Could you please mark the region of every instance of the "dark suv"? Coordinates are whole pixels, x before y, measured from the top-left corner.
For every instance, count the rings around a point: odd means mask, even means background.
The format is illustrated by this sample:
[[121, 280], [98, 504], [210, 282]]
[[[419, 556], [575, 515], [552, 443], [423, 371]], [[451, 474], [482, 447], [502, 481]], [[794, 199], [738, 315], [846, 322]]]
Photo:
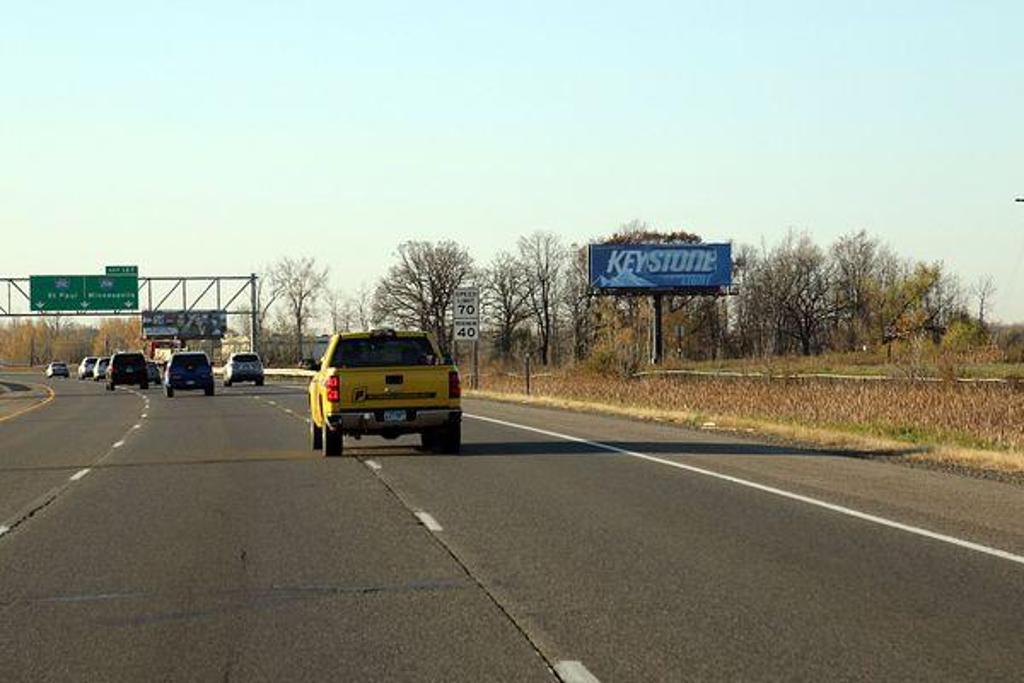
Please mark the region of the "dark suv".
[[212, 368], [209, 360], [204, 352], [180, 352], [173, 354], [164, 374], [164, 389], [167, 397], [173, 397], [175, 390], [194, 390], [203, 389], [207, 396], [214, 396], [214, 381]]
[[112, 355], [106, 374], [106, 389], [112, 392], [117, 385], [137, 385], [142, 389], [148, 389], [149, 383], [145, 357], [140, 352], [119, 352]]

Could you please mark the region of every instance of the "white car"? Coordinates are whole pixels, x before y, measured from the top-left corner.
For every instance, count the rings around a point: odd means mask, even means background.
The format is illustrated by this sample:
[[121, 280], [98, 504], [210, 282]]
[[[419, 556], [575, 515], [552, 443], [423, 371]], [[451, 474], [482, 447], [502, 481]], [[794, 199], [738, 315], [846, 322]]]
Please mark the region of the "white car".
[[66, 363], [62, 362], [51, 362], [47, 367], [44, 374], [49, 378], [58, 377], [69, 378], [69, 370]]
[[77, 375], [79, 380], [88, 379], [92, 379], [94, 368], [99, 358], [90, 356], [83, 358], [78, 368]]
[[250, 353], [233, 353], [225, 364], [223, 370], [223, 379], [225, 387], [230, 387], [234, 382], [252, 381], [257, 386], [262, 386], [264, 382], [264, 371], [261, 360], [257, 354], [249, 352]]

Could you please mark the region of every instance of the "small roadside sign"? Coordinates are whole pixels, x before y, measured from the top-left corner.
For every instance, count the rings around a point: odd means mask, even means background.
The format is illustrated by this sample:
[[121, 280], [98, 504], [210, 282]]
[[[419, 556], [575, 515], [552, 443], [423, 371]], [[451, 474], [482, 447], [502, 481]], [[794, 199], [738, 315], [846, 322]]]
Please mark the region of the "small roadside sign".
[[116, 265], [112, 266], [106, 266], [105, 274], [109, 276], [114, 275], [138, 275], [138, 266], [132, 265]]

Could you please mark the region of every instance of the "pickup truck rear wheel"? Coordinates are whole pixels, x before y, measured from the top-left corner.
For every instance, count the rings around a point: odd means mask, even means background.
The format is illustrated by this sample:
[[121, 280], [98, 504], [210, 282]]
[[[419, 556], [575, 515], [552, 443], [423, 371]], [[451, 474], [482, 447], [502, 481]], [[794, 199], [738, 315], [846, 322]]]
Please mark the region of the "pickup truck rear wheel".
[[338, 430], [332, 430], [328, 428], [326, 419], [321, 429], [322, 450], [324, 457], [333, 457], [343, 455], [343, 444], [342, 433]]
[[439, 441], [437, 431], [432, 429], [420, 433], [422, 448], [427, 451], [436, 451], [438, 446]]
[[316, 451], [321, 449], [323, 445], [321, 430], [311, 418], [309, 424], [311, 450]]
[[459, 454], [461, 450], [461, 423], [456, 423], [445, 428], [440, 434], [441, 450], [443, 454]]

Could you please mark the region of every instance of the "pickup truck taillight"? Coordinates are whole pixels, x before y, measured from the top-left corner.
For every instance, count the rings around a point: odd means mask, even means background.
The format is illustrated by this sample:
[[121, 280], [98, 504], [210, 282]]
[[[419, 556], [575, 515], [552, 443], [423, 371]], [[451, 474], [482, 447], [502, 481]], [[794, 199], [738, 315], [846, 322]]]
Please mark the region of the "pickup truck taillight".
[[449, 398], [461, 398], [461, 382], [459, 374], [457, 371], [449, 371]]
[[336, 376], [332, 376], [327, 379], [326, 385], [327, 391], [327, 400], [330, 402], [340, 402], [340, 378]]

